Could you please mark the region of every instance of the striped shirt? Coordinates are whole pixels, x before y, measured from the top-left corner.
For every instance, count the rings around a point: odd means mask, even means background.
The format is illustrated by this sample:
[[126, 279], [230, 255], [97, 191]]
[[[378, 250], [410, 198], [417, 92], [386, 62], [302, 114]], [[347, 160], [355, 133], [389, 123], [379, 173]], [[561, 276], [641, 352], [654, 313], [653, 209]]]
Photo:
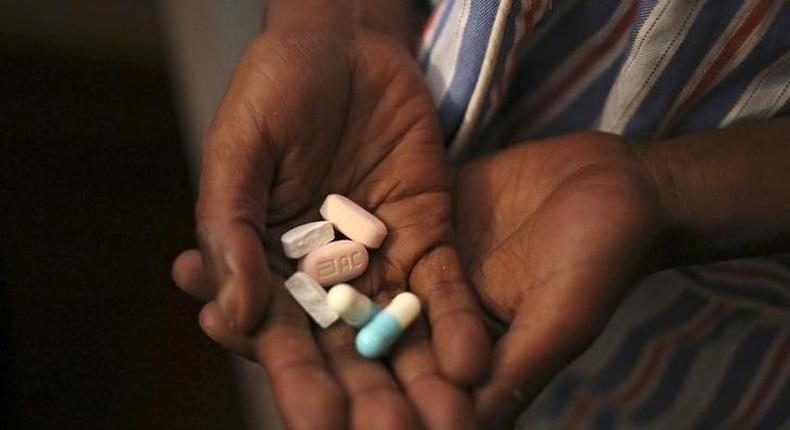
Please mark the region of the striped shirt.
[[[599, 130], [647, 141], [790, 113], [790, 3], [783, 0], [439, 0], [423, 36], [420, 61], [436, 104], [451, 156], [466, 159], [518, 141], [584, 130]], [[617, 428], [694, 429], [790, 428], [790, 258], [761, 258], [671, 270], [656, 274], [636, 286], [593, 347], [560, 374], [518, 421], [522, 428]]]

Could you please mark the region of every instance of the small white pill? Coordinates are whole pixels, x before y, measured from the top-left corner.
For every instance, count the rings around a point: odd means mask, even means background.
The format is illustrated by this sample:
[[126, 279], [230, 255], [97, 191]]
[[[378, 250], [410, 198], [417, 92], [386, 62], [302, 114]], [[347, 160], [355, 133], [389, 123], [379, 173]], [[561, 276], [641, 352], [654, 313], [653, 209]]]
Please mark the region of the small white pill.
[[340, 316], [347, 324], [358, 328], [363, 326], [369, 322], [375, 314], [379, 312], [380, 308], [366, 296], [347, 284], [337, 284], [328, 291], [327, 298], [327, 302], [330, 308], [340, 315]]
[[337, 313], [330, 308], [327, 303], [327, 293], [321, 285], [304, 272], [297, 272], [285, 281], [285, 287], [297, 302], [320, 327], [326, 328], [336, 321], [339, 317]]
[[285, 255], [290, 258], [300, 258], [306, 255], [310, 252], [334, 240], [335, 235], [332, 223], [328, 221], [317, 221], [298, 226], [288, 231], [281, 236], [281, 241]]
[[410, 324], [412, 324], [419, 314], [421, 307], [419, 300], [413, 293], [405, 292], [397, 295], [388, 306], [374, 316], [372, 320], [359, 331], [355, 340], [357, 351], [366, 358], [375, 358], [384, 355]]
[[320, 213], [324, 219], [331, 221], [335, 228], [350, 239], [360, 243], [371, 249], [377, 248], [380, 246], [387, 234], [387, 229], [383, 222], [367, 211], [346, 197], [336, 194], [330, 194], [326, 198], [320, 209]]

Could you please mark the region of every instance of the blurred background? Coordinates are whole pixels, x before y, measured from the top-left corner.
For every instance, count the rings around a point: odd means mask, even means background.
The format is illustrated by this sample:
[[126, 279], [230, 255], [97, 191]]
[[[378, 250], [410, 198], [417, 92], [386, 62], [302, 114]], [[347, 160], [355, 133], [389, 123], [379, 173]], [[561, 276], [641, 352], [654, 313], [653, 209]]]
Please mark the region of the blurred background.
[[214, 1], [204, 0], [50, 0], [18, 1], [0, 0], [0, 284], [2, 395], [2, 428], [280, 428], [260, 368], [232, 357], [204, 336], [197, 325], [198, 304], [176, 289], [170, 278], [170, 264], [179, 251], [194, 246], [192, 207], [200, 141], [240, 53], [260, 29], [264, 7], [263, 0]]

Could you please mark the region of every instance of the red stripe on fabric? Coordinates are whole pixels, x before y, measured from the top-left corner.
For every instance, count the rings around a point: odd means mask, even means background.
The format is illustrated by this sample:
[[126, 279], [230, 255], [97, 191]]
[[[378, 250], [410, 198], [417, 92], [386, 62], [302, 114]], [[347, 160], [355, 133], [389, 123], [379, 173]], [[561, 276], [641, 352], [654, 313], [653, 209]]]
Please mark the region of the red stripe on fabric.
[[432, 27], [435, 22], [436, 13], [434, 12], [435, 13], [431, 13], [429, 17], [424, 24], [422, 31], [421, 36], [423, 39], [428, 33]]
[[630, 29], [632, 21], [636, 14], [638, 3], [637, 1], [632, 1], [627, 11], [605, 39], [599, 45], [594, 48], [590, 54], [569, 71], [565, 78], [560, 80], [557, 84], [534, 103], [532, 108], [528, 109], [526, 118], [532, 117], [535, 112], [541, 112], [545, 111], [549, 108], [551, 103], [556, 102], [563, 95], [569, 91], [572, 87], [585, 73], [591, 69], [616, 45], [620, 38]]
[[741, 47], [748, 38], [764, 20], [768, 11], [774, 0], [762, 0], [754, 6], [742, 23], [727, 42], [724, 47], [714, 61], [708, 67], [694, 89], [679, 109], [675, 117], [681, 116], [713, 83], [728, 63]]
[[734, 263], [721, 263], [708, 266], [705, 271], [700, 271], [700, 275], [706, 274], [707, 270], [724, 274], [740, 275], [745, 277], [758, 278], [771, 282], [775, 282], [775, 285], [783, 289], [787, 288], [790, 284], [790, 274], [786, 271], [779, 271], [776, 267], [757, 264], [738, 264]]
[[529, 33], [533, 29], [535, 22], [535, 16], [539, 10], [541, 5], [544, 0], [532, 0], [528, 9], [527, 9], [522, 17], [522, 21], [524, 26], [524, 34]]
[[575, 429], [580, 428], [582, 419], [587, 415], [587, 412], [592, 408], [594, 397], [592, 392], [586, 390], [580, 397], [580, 399], [575, 402], [575, 405], [568, 415], [570, 418], [567, 424], [564, 428]]
[[744, 413], [734, 421], [728, 428], [735, 429], [745, 428], [756, 412], [762, 406], [765, 399], [777, 382], [778, 377], [782, 374], [782, 369], [787, 362], [787, 357], [790, 352], [790, 335], [788, 335], [775, 353], [768, 372], [764, 376], [755, 394]]
[[[659, 365], [667, 350], [670, 343], [687, 342], [705, 333], [708, 327], [715, 323], [724, 313], [727, 309], [726, 303], [720, 301], [708, 305], [706, 313], [691, 326], [672, 336], [659, 338], [648, 358], [647, 364], [636, 382], [615, 398], [614, 403], [621, 407], [640, 392], [645, 386], [649, 385], [650, 380], [660, 366]], [[592, 410], [591, 403], [594, 396], [590, 393], [580, 398], [586, 403], [580, 402], [571, 410], [569, 424], [571, 428], [579, 428], [588, 413]]]
[[[662, 339], [658, 346], [650, 358], [642, 374], [632, 386], [621, 393], [615, 401], [620, 406], [624, 405], [631, 399], [638, 395], [645, 387], [649, 385], [660, 366], [662, 360], [669, 347], [669, 339]], [[690, 342], [703, 335], [709, 327], [717, 321], [723, 315], [727, 308], [723, 302], [719, 302], [701, 319], [694, 325], [676, 336], [673, 344]]]

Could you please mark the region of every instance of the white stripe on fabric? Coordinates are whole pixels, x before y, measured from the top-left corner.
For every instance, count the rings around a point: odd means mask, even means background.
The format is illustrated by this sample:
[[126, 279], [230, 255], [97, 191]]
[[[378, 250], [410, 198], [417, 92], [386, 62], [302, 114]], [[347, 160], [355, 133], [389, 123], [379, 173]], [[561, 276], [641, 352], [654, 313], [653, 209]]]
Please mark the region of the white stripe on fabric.
[[519, 15], [515, 20], [515, 33], [513, 42], [510, 51], [508, 52], [502, 74], [492, 85], [489, 95], [489, 103], [488, 108], [480, 122], [483, 126], [487, 125], [496, 113], [509, 88], [513, 75], [519, 62], [518, 54], [524, 42], [525, 36], [527, 36], [527, 26], [524, 19], [534, 4], [538, 4], [538, 8], [532, 16], [530, 28], [533, 28], [542, 17], [546, 10], [551, 0], [521, 0], [522, 7]]
[[726, 127], [742, 120], [768, 118], [776, 114], [790, 99], [790, 52], [787, 52], [753, 79], [742, 96], [720, 123], [718, 127]]
[[662, 0], [653, 10], [645, 21], [635, 39], [633, 47], [610, 92], [605, 103], [598, 127], [600, 130], [618, 134], [622, 133], [643, 101], [647, 96], [681, 44], [704, 4], [704, 0]]
[[432, 96], [436, 104], [440, 104], [452, 82], [456, 72], [456, 65], [459, 57], [463, 39], [463, 33], [469, 17], [472, 5], [471, 0], [457, 0], [450, 5], [451, 9], [446, 25], [438, 36], [435, 44], [430, 53], [428, 69], [425, 76], [426, 81]]
[[431, 27], [426, 34], [423, 35], [421, 42], [418, 58], [422, 59], [429, 54], [431, 48], [434, 44], [438, 35], [439, 21], [445, 10], [452, 2], [448, 1], [444, 1], [433, 10], [431, 19], [435, 20], [431, 23]]
[[[717, 59], [726, 45], [730, 42], [734, 35], [744, 22], [744, 20], [761, 0], [747, 0], [742, 5], [725, 30], [719, 37], [696, 69], [656, 131], [656, 137], [661, 136], [676, 123], [685, 114], [679, 111], [686, 104], [713, 62]], [[739, 47], [735, 54], [731, 56], [717, 74], [714, 80], [702, 92], [695, 95], [698, 97], [708, 92], [717, 85], [725, 78], [739, 65], [753, 49], [760, 40], [769, 27], [782, 4], [782, 1], [774, 1], [762, 20]]]
[[495, 71], [500, 50], [500, 46], [507, 27], [507, 20], [511, 10], [513, 0], [501, 0], [499, 5], [479, 75], [466, 110], [462, 119], [461, 124], [449, 148], [450, 159], [457, 159], [462, 155], [468, 145], [470, 136], [476, 126], [489, 91]]

